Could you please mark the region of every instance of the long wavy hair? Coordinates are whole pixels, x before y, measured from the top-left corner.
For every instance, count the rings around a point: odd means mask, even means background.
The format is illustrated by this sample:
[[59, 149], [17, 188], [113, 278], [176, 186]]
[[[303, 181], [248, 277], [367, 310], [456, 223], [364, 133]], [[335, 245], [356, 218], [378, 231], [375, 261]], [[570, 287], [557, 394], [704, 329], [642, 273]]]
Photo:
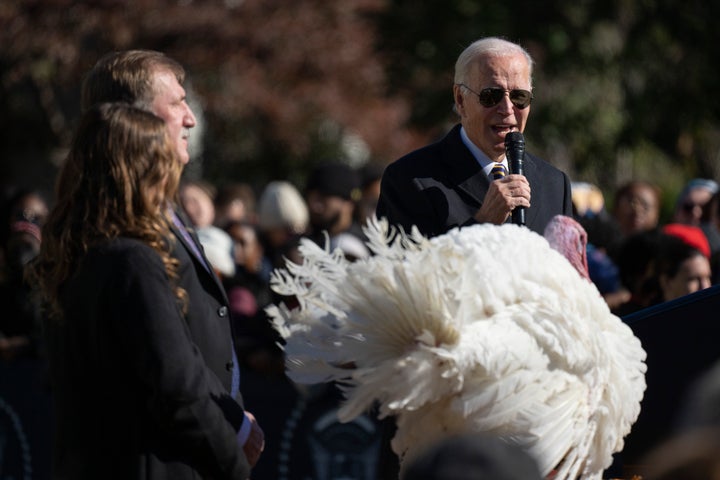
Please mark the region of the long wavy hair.
[[139, 239], [155, 250], [161, 258], [180, 304], [184, 308], [187, 301], [186, 292], [177, 285], [178, 262], [170, 255], [172, 238], [167, 210], [168, 202], [176, 196], [182, 167], [168, 134], [163, 120], [149, 112], [121, 103], [104, 103], [91, 108], [82, 117], [71, 148], [56, 183], [56, 204], [49, 216], [42, 232], [43, 240], [40, 253], [29, 272], [31, 280], [39, 286], [40, 294], [49, 305], [51, 317], [62, 317], [58, 296], [63, 285], [75, 272], [80, 261], [91, 247], [121, 236]]

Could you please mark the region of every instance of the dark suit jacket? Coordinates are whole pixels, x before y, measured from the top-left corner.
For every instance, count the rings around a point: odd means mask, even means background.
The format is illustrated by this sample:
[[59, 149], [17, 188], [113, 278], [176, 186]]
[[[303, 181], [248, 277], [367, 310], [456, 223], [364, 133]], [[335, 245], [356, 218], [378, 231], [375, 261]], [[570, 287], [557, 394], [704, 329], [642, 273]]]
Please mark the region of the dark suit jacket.
[[80, 263], [77, 272], [61, 290], [62, 322], [48, 322], [46, 331], [55, 405], [54, 478], [79, 480], [88, 479], [248, 479], [250, 468], [236, 437], [242, 418], [242, 408], [227, 394], [226, 362], [231, 359], [227, 317], [212, 310], [212, 302], [197, 294], [202, 279], [188, 280], [191, 272], [179, 245], [180, 277], [191, 299], [188, 315], [183, 315], [160, 258], [154, 250], [138, 240], [118, 238], [90, 250]]
[[[188, 228], [190, 234], [200, 252], [201, 258], [197, 257], [177, 226], [171, 224], [171, 229], [175, 237], [172, 256], [179, 261], [179, 284], [188, 294], [189, 303], [185, 317], [194, 341], [212, 372], [218, 377], [226, 391], [230, 392], [232, 380], [232, 334], [229, 316], [229, 302], [224, 288], [219, 278], [210, 268], [199, 241], [193, 230]], [[178, 215], [183, 223], [189, 225], [180, 211]], [[239, 393], [235, 400], [242, 404], [242, 400]]]
[[[427, 237], [442, 234], [453, 228], [476, 223], [474, 216], [481, 205], [489, 186], [489, 180], [472, 154], [462, 141], [460, 134], [460, 125], [457, 125], [440, 141], [410, 153], [388, 166], [383, 174], [377, 213], [378, 218], [386, 217], [391, 224], [402, 226], [407, 232], [413, 224]], [[531, 186], [531, 207], [526, 210], [526, 226], [541, 235], [550, 219], [557, 214], [572, 215], [571, 190], [569, 179], [566, 174], [537, 157], [524, 153], [524, 174]]]

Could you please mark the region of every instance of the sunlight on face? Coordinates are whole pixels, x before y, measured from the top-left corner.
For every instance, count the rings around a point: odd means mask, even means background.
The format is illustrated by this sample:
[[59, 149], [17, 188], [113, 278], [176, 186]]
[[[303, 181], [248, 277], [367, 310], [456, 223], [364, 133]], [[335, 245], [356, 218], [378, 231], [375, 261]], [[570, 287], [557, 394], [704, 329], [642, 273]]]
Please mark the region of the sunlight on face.
[[671, 278], [664, 276], [660, 279], [664, 300], [666, 301], [696, 292], [711, 286], [711, 268], [708, 260], [702, 253], [689, 258], [682, 263], [676, 275]]
[[654, 192], [649, 187], [641, 186], [635, 186], [625, 195], [618, 199], [615, 209], [615, 216], [623, 233], [626, 235], [650, 230], [656, 227], [659, 219], [660, 207], [658, 200]]
[[[523, 132], [530, 112], [530, 106], [520, 109], [514, 106], [507, 93], [497, 105], [490, 107], [484, 107], [479, 103], [477, 95], [470, 92], [465, 93], [457, 84], [454, 88], [456, 108], [461, 117], [461, 122], [472, 142], [476, 145], [493, 161], [500, 161], [505, 155], [504, 139], [506, 134], [515, 131]], [[525, 56], [521, 53], [511, 55], [482, 58], [472, 66], [466, 82], [471, 89], [477, 92], [489, 87], [498, 87], [508, 90], [518, 89], [531, 90], [530, 67]]]
[[196, 125], [196, 118], [187, 103], [185, 91], [173, 73], [168, 70], [160, 70], [153, 75], [153, 90], [155, 95], [151, 104], [151, 109], [154, 114], [165, 120], [171, 139], [175, 143], [180, 160], [185, 165], [189, 162], [188, 144], [189, 130]]

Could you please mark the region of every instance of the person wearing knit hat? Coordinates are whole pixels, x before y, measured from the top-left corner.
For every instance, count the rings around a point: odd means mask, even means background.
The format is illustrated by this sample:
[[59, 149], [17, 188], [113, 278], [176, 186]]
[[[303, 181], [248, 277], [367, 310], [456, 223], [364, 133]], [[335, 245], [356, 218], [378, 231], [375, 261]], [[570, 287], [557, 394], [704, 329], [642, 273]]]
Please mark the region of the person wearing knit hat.
[[265, 186], [261, 193], [257, 203], [257, 223], [259, 236], [267, 263], [272, 268], [284, 267], [286, 258], [299, 263], [301, 259], [298, 251], [299, 239], [307, 232], [309, 215], [307, 206], [300, 192], [292, 183], [285, 181], [272, 181]]
[[709, 202], [713, 195], [720, 190], [718, 183], [711, 179], [695, 178], [688, 182], [678, 196], [673, 217], [673, 222], [699, 226], [705, 205]]
[[307, 228], [309, 216], [307, 206], [300, 193], [294, 185], [286, 181], [272, 181], [266, 185], [262, 192], [257, 205], [258, 223], [259, 228], [266, 231], [272, 229], [282, 229], [294, 234], [304, 234]]
[[310, 172], [306, 185], [305, 194], [310, 216], [310, 228], [309, 237], [321, 246], [326, 246], [326, 234], [331, 246], [335, 245], [342, 250], [342, 245], [353, 245], [352, 251], [342, 251], [350, 258], [354, 259], [367, 257], [370, 253], [362, 242], [332, 241], [338, 236], [345, 233], [355, 236], [359, 241], [362, 237], [361, 227], [354, 222], [354, 211], [360, 196], [360, 179], [358, 174], [351, 166], [338, 162], [329, 162], [318, 165]]
[[316, 191], [326, 196], [330, 197], [334, 196], [347, 200], [356, 200], [359, 198], [360, 178], [356, 171], [348, 165], [337, 162], [327, 162], [316, 166], [309, 174], [306, 185], [306, 194], [311, 191]]

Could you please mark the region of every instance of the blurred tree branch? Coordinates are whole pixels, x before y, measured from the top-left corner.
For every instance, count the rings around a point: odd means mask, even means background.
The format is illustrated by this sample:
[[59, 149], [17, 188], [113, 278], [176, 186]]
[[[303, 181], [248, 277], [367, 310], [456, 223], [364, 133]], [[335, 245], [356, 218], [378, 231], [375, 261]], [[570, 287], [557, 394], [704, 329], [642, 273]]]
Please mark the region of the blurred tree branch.
[[570, 4], [556, 0], [503, 3], [457, 0], [418, 2], [407, 0], [144, 0], [136, 1], [6, 0], [0, 4], [0, 123], [4, 162], [33, 153], [47, 160], [67, 145], [78, 111], [81, 77], [103, 53], [114, 49], [147, 48], [162, 50], [185, 65], [191, 91], [195, 93], [207, 122], [202, 158], [198, 159], [205, 176], [217, 182], [239, 180], [260, 184], [272, 178], [286, 178], [301, 184], [308, 166], [330, 157], [387, 162], [442, 135], [456, 119], [452, 111], [452, 70], [459, 51], [482, 35], [500, 35], [523, 44], [536, 59], [534, 82], [536, 97], [526, 135], [533, 151], [568, 171], [573, 179], [594, 182], [607, 192], [631, 177], [657, 182], [671, 196], [691, 176], [719, 177], [720, 105], [718, 30], [711, 24], [720, 12], [717, 2], [687, 0], [680, 9], [671, 0], [583, 0]]

